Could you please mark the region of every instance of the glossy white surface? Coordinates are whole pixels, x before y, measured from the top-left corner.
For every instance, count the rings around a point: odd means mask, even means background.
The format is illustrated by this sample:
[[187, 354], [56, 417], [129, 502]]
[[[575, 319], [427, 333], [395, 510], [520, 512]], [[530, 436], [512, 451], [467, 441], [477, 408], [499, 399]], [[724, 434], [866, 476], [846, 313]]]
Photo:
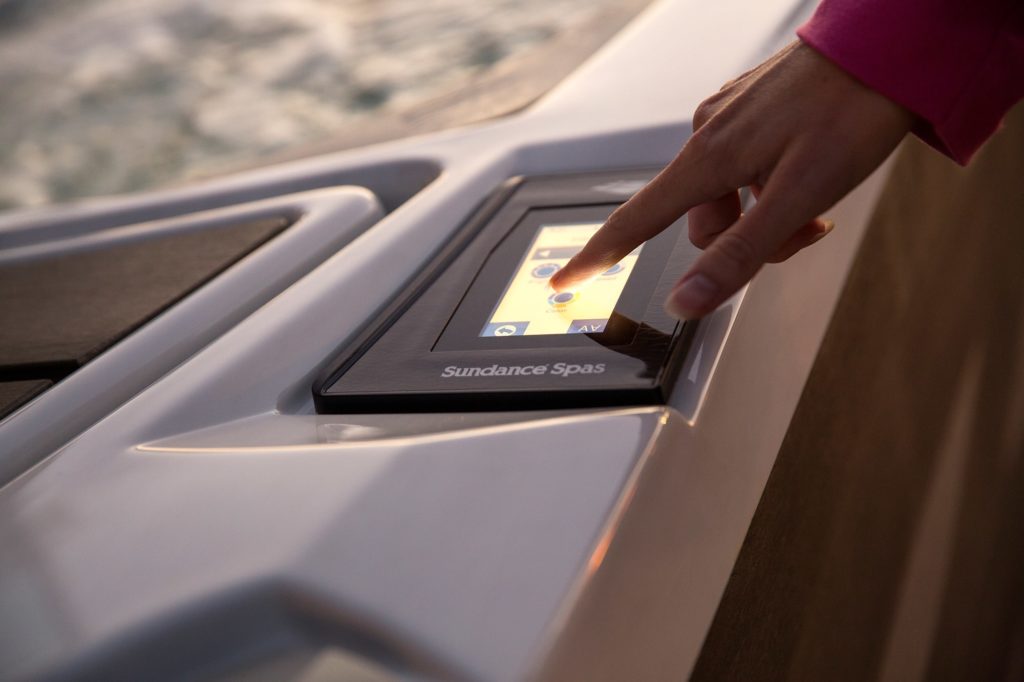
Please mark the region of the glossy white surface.
[[31, 243], [0, 251], [0, 262], [24, 262], [40, 256], [96, 248], [168, 232], [200, 230], [220, 222], [287, 216], [295, 221], [291, 227], [223, 273], [34, 400], [0, 422], [0, 483], [10, 480], [87, 428], [231, 327], [379, 219], [383, 213], [377, 199], [367, 190], [355, 187], [338, 187], [130, 226]]
[[[660, 448], [678, 458], [688, 481], [665, 516], [679, 529], [678, 560], [688, 573], [677, 653], [682, 678], [695, 661], [862, 234], [882, 176], [877, 174], [834, 210], [839, 229], [819, 246], [759, 275], [736, 304], [705, 326], [667, 413], [660, 408], [592, 411], [575, 414], [360, 418], [313, 416], [310, 378], [413, 274], [491, 189], [511, 175], [593, 170], [666, 163], [689, 132], [689, 115], [704, 95], [767, 54], [792, 20], [793, 1], [707, 3], [660, 1], [569, 80], [522, 115], [477, 127], [264, 169], [191, 189], [90, 204], [89, 215], [153, 209], [254, 184], [279, 184], [409, 158], [433, 160], [444, 169], [436, 181], [34, 470], [0, 492], [0, 668], [16, 675], [153, 673], [161, 655], [189, 669], [220, 673], [254, 650], [267, 654], [319, 639], [337, 643], [412, 675], [508, 680], [536, 671], [589, 578], [585, 568], [614, 510], [629, 506], [628, 486], [668, 419], [680, 421]], [[17, 215], [0, 222], [0, 230], [16, 231]], [[202, 630], [210, 650], [186, 635]], [[46, 212], [22, 220], [46, 222]]]

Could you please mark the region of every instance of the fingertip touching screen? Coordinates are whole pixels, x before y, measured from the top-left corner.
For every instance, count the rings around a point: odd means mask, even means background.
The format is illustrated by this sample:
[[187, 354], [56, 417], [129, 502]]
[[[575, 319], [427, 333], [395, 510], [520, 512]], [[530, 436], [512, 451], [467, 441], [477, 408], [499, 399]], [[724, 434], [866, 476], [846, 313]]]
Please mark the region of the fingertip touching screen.
[[627, 281], [635, 266], [642, 246], [638, 248], [600, 275], [573, 291], [556, 292], [549, 286], [549, 279], [577, 253], [601, 226], [601, 222], [546, 224], [541, 225], [479, 334], [483, 337], [490, 337], [593, 333], [604, 332]]
[[566, 264], [604, 223], [617, 204], [596, 204], [587, 206], [547, 207], [527, 210], [484, 260], [434, 347], [434, 351], [565, 346], [618, 345], [630, 343], [646, 310], [652, 288], [662, 269], [662, 253], [650, 243], [640, 246], [608, 270], [571, 291], [557, 292], [548, 284], [551, 275]]

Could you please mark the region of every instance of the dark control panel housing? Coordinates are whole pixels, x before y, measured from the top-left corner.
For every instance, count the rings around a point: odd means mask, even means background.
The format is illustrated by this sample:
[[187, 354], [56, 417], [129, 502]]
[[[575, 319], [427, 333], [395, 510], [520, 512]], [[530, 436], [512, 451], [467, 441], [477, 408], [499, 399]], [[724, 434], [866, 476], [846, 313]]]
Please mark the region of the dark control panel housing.
[[[549, 276], [555, 266], [540, 259], [537, 266], [522, 265], [544, 225], [600, 224], [624, 201], [654, 176], [652, 169], [512, 179], [499, 188], [430, 263], [360, 336], [340, 350], [336, 359], [317, 379], [312, 390], [317, 410], [322, 413], [371, 413], [511, 410], [653, 404], [666, 402], [681, 366], [691, 329], [666, 314], [662, 305], [671, 288], [700, 253], [685, 237], [685, 217], [642, 246], [609, 316], [591, 327], [570, 328], [571, 333], [525, 335], [518, 323], [488, 325], [489, 317], [520, 266], [537, 278]], [[564, 302], [552, 293], [551, 306]]]

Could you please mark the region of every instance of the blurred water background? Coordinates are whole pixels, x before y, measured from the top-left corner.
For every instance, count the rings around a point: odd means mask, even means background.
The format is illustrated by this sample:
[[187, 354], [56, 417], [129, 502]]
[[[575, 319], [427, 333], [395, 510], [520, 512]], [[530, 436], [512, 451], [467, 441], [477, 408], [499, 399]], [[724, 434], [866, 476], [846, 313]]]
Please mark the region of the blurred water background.
[[548, 89], [625, 24], [649, 0], [198, 0], [0, 0], [0, 209], [45, 204], [165, 186], [245, 167], [471, 122], [521, 108]]

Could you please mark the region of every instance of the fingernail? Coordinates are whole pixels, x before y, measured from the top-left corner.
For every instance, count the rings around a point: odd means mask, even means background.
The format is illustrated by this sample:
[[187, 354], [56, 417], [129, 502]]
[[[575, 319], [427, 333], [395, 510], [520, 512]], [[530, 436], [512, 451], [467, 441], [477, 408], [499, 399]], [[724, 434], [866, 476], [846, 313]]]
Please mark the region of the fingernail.
[[829, 234], [835, 227], [834, 221], [828, 220], [823, 220], [823, 229], [815, 235], [813, 237], [806, 246], [809, 246], [815, 244]]
[[684, 280], [670, 295], [665, 305], [666, 312], [679, 319], [694, 319], [699, 317], [710, 307], [720, 290], [719, 285], [704, 274], [696, 274]]

